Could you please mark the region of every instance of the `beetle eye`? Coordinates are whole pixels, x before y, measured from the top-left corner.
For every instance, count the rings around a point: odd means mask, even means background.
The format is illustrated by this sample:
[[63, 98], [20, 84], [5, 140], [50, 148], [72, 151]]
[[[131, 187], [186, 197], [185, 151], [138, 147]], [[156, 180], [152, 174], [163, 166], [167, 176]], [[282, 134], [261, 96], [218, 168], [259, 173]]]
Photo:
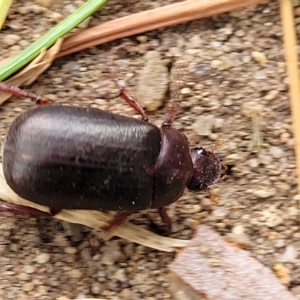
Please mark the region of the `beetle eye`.
[[203, 148], [198, 148], [200, 149], [196, 150], [197, 154], [200, 155], [203, 153]]

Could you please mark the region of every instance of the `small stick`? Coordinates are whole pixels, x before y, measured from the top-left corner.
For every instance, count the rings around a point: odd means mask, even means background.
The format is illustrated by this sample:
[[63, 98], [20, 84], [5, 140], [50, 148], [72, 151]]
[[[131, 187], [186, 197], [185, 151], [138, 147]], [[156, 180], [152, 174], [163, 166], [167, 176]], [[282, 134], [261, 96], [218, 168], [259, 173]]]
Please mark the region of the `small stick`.
[[298, 185], [298, 189], [300, 193], [300, 120], [299, 116], [300, 112], [300, 81], [298, 67], [299, 66], [298, 61], [296, 45], [296, 33], [295, 31], [296, 25], [294, 21], [292, 1], [290, 0], [280, 0], [280, 8], [283, 31], [283, 37], [285, 49], [286, 61], [290, 84], [289, 92], [290, 94], [291, 108], [294, 127], [295, 149], [297, 169]]
[[122, 38], [153, 30], [186, 22], [212, 16], [242, 8], [248, 6], [265, 2], [268, 0], [187, 0], [185, 1], [179, 1], [176, 3], [134, 14], [113, 20], [68, 36], [64, 40], [62, 47], [57, 55], [59, 57], [80, 51], [81, 50]]
[[255, 111], [252, 115], [252, 136], [251, 141], [248, 147], [248, 151], [252, 153], [258, 153], [261, 151], [262, 141], [262, 136], [260, 126], [261, 128], [261, 115], [259, 111]]

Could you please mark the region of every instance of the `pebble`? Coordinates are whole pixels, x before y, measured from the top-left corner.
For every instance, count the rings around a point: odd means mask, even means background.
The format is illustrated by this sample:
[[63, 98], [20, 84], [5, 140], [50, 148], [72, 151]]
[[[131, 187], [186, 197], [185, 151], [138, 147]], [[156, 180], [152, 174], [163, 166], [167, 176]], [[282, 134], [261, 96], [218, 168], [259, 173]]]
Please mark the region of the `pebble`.
[[192, 112], [190, 113], [193, 113], [197, 115], [199, 115], [203, 113], [204, 109], [203, 107], [197, 106], [193, 106], [190, 111]]
[[183, 95], [189, 95], [193, 92], [192, 91], [190, 88], [186, 87], [182, 89], [181, 89], [180, 93]]
[[228, 210], [224, 207], [219, 207], [215, 209], [212, 213], [213, 216], [217, 219], [223, 219], [227, 214], [228, 216]]
[[241, 161], [242, 157], [241, 158], [240, 154], [236, 153], [232, 153], [232, 154], [226, 156], [225, 158], [226, 164], [232, 165], [236, 165], [237, 164]]
[[297, 297], [295, 300], [297, 299], [298, 300], [300, 299], [300, 285], [296, 285], [298, 286], [295, 286], [291, 288], [291, 292]]
[[255, 158], [251, 158], [253, 159], [249, 159], [247, 162], [251, 168], [256, 168], [258, 167], [260, 163], [259, 159]]
[[274, 213], [267, 210], [266, 210], [262, 212], [262, 214], [264, 218], [264, 222], [268, 227], [273, 228], [283, 223], [284, 222], [283, 218], [278, 215], [278, 213]]
[[222, 61], [218, 60], [212, 60], [211, 63], [211, 68], [216, 68], [214, 69], [222, 70], [224, 65]]
[[31, 282], [30, 282], [23, 284], [23, 288], [22, 286], [23, 291], [28, 292], [32, 291], [35, 287], [35, 285]]
[[78, 269], [72, 269], [74, 270], [70, 270], [68, 273], [68, 276], [72, 278], [78, 278], [82, 277], [83, 274], [82, 271], [81, 271]]
[[198, 80], [206, 77], [213, 72], [212, 71], [211, 65], [210, 65], [207, 63], [200, 63], [196, 65], [195, 74], [196, 75]]
[[254, 78], [258, 80], [263, 80], [267, 79], [267, 76], [265, 71], [259, 71], [255, 73], [254, 74]]
[[55, 2], [52, 0], [35, 0], [35, 3], [42, 6], [46, 7], [50, 7], [51, 3]]
[[30, 276], [28, 273], [23, 273], [23, 272], [19, 274], [18, 274], [17, 278], [22, 281], [29, 281], [31, 277]]
[[245, 230], [244, 226], [240, 224], [239, 225], [235, 225], [232, 229], [231, 232], [235, 234], [243, 234]]
[[272, 145], [269, 149], [270, 154], [273, 158], [277, 158], [277, 159], [282, 157], [286, 155], [285, 154], [282, 148], [273, 146]]
[[276, 248], [281, 248], [285, 246], [286, 245], [286, 241], [283, 239], [279, 239], [278, 241], [277, 239], [274, 245]]
[[16, 31], [21, 30], [22, 28], [22, 24], [17, 20], [11, 20], [10, 22], [6, 23], [6, 25]]
[[118, 269], [115, 274], [116, 281], [117, 280], [121, 282], [125, 282], [127, 281], [127, 277], [124, 269]]
[[123, 257], [123, 255], [121, 251], [119, 243], [115, 242], [109, 242], [111, 243], [106, 243], [106, 244], [102, 249], [103, 254], [101, 260], [102, 263], [106, 265], [113, 265]]
[[225, 106], [231, 106], [233, 103], [232, 99], [227, 98], [223, 100], [224, 107]]
[[4, 34], [3, 40], [2, 38], [3, 43], [9, 46], [11, 46], [17, 44], [21, 39], [21, 37], [15, 34], [6, 34], [5, 36]]
[[298, 255], [298, 253], [299, 249], [296, 249], [294, 245], [291, 244], [291, 245], [286, 246], [286, 247], [279, 260], [282, 262], [294, 262], [294, 261]]
[[39, 254], [36, 258], [35, 261], [40, 264], [44, 264], [50, 261], [51, 257], [48, 253], [43, 253]]
[[74, 247], [66, 247], [65, 249], [64, 247], [64, 252], [68, 254], [73, 254], [77, 253], [77, 249]]
[[210, 47], [217, 48], [221, 47], [222, 43], [218, 41], [213, 41], [209, 44], [212, 46]]
[[221, 130], [223, 128], [225, 120], [224, 122], [224, 119], [219, 118], [215, 118], [215, 121], [213, 127], [215, 130]]
[[35, 272], [35, 267], [30, 265], [26, 265], [25, 267], [24, 265], [23, 271], [26, 273], [30, 274]]
[[91, 286], [91, 291], [94, 295], [98, 295], [101, 294], [102, 289], [102, 285], [100, 283], [96, 282], [94, 282]]
[[234, 243], [238, 245], [242, 248], [248, 248], [252, 247], [253, 244], [252, 243], [248, 236], [244, 233], [234, 234], [236, 233], [229, 233], [228, 235], [227, 233], [226, 239], [229, 243], [230, 242]]
[[46, 295], [48, 292], [48, 287], [45, 285], [40, 285], [38, 286], [37, 287], [37, 293], [38, 293], [42, 295]]
[[134, 244], [130, 243], [126, 244], [124, 248], [124, 252], [126, 256], [131, 257], [133, 255], [134, 249]]
[[148, 37], [144, 35], [140, 35], [136, 37], [137, 41], [139, 41], [141, 43], [146, 43], [148, 41]]
[[257, 197], [263, 199], [265, 199], [275, 195], [275, 190], [273, 189], [257, 189], [253, 191], [253, 194]]
[[235, 35], [239, 37], [242, 37], [246, 35], [246, 32], [242, 30], [238, 30], [234, 32]]
[[276, 99], [279, 94], [279, 91], [277, 90], [272, 90], [268, 92], [267, 95], [265, 95], [264, 99], [267, 100], [272, 100]]
[[157, 51], [150, 51], [145, 54], [144, 59], [147, 61], [139, 76], [136, 91], [136, 96], [139, 101], [147, 110], [151, 111], [155, 111], [161, 106], [162, 106], [165, 95], [168, 88], [169, 75], [167, 67], [164, 65], [159, 52]]
[[[56, 13], [52, 13], [50, 16], [50, 17], [53, 21], [57, 22], [61, 21], [64, 17], [62, 14], [55, 12]], [[81, 28], [80, 25], [81, 27], [82, 23], [77, 27]]]
[[262, 52], [254, 51], [252, 52], [251, 53], [251, 54], [254, 60], [260, 64], [260, 65], [264, 66], [266, 64], [267, 60], [266, 55]]
[[198, 135], [203, 136], [208, 136], [212, 134], [212, 130], [214, 123], [214, 116], [212, 115], [202, 115], [197, 117], [195, 122], [192, 124], [192, 128]]

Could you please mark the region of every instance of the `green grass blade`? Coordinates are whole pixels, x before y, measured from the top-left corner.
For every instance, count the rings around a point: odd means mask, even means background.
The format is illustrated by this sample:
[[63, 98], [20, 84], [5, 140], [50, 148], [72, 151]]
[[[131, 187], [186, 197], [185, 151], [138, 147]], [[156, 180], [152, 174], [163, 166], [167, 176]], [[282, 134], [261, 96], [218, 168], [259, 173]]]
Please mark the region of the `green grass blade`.
[[0, 31], [5, 20], [9, 10], [12, 3], [12, 0], [0, 0]]
[[38, 40], [23, 50], [10, 60], [6, 63], [0, 67], [0, 81], [4, 80], [11, 75], [28, 63], [33, 59], [40, 54], [41, 49], [50, 47], [56, 42], [58, 38], [62, 37], [71, 30], [92, 14], [105, 4], [109, 0], [89, 0], [83, 5], [61, 22], [49, 31], [43, 36]]

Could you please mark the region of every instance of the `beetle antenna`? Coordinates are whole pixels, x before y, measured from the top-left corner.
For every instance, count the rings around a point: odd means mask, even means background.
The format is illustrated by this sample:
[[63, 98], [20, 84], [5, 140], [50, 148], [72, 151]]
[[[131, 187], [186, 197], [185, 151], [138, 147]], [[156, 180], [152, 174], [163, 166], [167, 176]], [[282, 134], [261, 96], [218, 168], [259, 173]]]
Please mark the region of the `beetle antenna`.
[[45, 105], [50, 104], [51, 101], [42, 96], [29, 92], [14, 86], [11, 86], [3, 82], [0, 82], [0, 90], [19, 97], [25, 97], [35, 101], [36, 104], [41, 105]]
[[224, 140], [220, 140], [215, 144], [213, 145], [210, 151], [212, 153], [214, 153], [217, 147], [222, 146], [226, 143], [225, 142]]
[[183, 79], [182, 81], [184, 69], [183, 66], [183, 62], [179, 62], [179, 67], [175, 68], [175, 72], [173, 84], [173, 88], [171, 92], [171, 97], [172, 101], [165, 120], [164, 121], [162, 125], [170, 127], [175, 118], [178, 111], [179, 105], [180, 91], [183, 85]]
[[124, 43], [120, 45], [115, 47], [111, 50], [107, 68], [108, 68], [109, 71], [112, 79], [116, 86], [119, 90], [119, 95], [134, 109], [140, 114], [141, 114], [143, 121], [148, 122], [148, 117], [145, 111], [141, 105], [135, 97], [133, 97], [121, 83], [117, 76], [117, 74], [114, 67], [114, 61], [113, 57], [116, 52], [120, 49], [125, 47], [126, 46], [133, 46], [133, 44], [129, 42], [128, 43]]

